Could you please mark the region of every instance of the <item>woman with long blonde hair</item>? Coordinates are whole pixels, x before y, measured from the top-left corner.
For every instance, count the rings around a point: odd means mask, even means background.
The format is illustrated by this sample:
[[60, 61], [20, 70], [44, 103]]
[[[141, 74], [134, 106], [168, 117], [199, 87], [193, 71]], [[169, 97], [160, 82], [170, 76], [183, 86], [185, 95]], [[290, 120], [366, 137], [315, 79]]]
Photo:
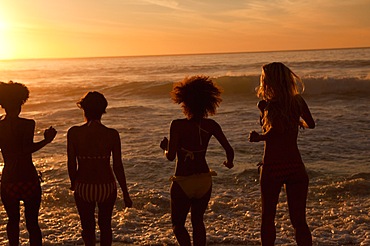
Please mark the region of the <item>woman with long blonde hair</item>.
[[257, 91], [257, 96], [262, 99], [257, 105], [261, 112], [260, 121], [263, 133], [262, 134], [252, 131], [249, 136], [249, 142], [255, 142], [264, 141], [264, 151], [260, 181], [262, 201], [262, 213], [261, 236], [262, 245], [274, 245], [276, 235], [275, 222], [276, 208], [281, 188], [285, 184], [287, 196], [290, 218], [295, 231], [296, 241], [298, 245], [312, 245], [312, 237], [306, 221], [306, 203], [309, 179], [298, 148], [297, 141], [299, 127], [310, 128], [315, 128], [315, 123], [309, 109], [305, 101], [300, 94], [304, 87], [303, 83], [298, 76], [282, 63], [274, 62], [263, 66], [259, 87]]

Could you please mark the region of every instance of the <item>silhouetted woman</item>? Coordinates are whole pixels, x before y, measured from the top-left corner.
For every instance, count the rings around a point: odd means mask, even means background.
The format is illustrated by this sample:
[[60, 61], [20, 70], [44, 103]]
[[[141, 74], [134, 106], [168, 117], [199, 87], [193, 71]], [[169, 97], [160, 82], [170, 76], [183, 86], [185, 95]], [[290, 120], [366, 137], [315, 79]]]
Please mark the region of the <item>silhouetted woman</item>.
[[1, 198], [9, 219], [7, 225], [7, 232], [9, 245], [19, 245], [20, 200], [24, 202], [26, 226], [29, 234], [30, 245], [42, 245], [42, 236], [40, 228], [38, 224], [38, 217], [41, 201], [41, 190], [39, 178], [35, 167], [32, 160], [32, 153], [37, 151], [53, 140], [56, 134], [56, 130], [51, 127], [44, 132], [44, 140], [36, 143], [33, 142], [35, 126], [35, 121], [30, 119], [20, 118], [21, 107], [27, 100], [29, 96], [29, 89], [23, 84], [10, 81], [9, 83], [0, 82], [0, 105], [4, 108], [6, 113], [5, 118], [0, 121], [0, 146], [4, 161], [4, 166], [1, 179]]
[[[123, 164], [121, 154], [121, 143], [119, 133], [114, 129], [104, 126], [101, 122], [101, 118], [108, 104], [106, 98], [100, 93], [95, 91], [93, 92], [88, 92], [77, 104], [84, 112], [86, 123], [80, 126], [74, 126], [68, 130], [67, 141], [68, 163], [68, 170], [71, 183], [71, 188], [74, 192], [75, 200], [81, 221], [82, 229], [82, 235], [85, 245], [90, 246], [95, 246], [95, 208], [97, 203], [98, 209], [98, 223], [100, 231], [100, 245], [112, 245], [112, 237], [111, 220], [113, 208], [117, 197], [117, 191], [115, 177], [116, 177], [123, 193], [124, 203], [125, 207], [132, 207], [132, 202], [128, 192]], [[111, 154], [113, 161], [113, 172], [111, 167], [110, 160]]]
[[208, 115], [212, 115], [216, 113], [216, 109], [221, 101], [221, 91], [208, 77], [202, 76], [187, 77], [181, 82], [175, 83], [172, 92], [172, 100], [176, 103], [181, 104], [186, 118], [171, 121], [169, 141], [165, 137], [159, 146], [164, 150], [168, 160], [173, 161], [177, 155], [175, 174], [171, 179], [173, 181], [171, 187], [171, 215], [174, 233], [180, 245], [192, 245], [189, 234], [185, 227], [185, 221], [190, 208], [191, 210], [191, 219], [193, 230], [193, 245], [206, 245], [206, 230], [203, 220], [203, 216], [208, 205], [210, 199], [212, 188], [212, 180], [211, 176], [216, 175], [208, 167], [205, 156], [210, 138], [214, 136], [226, 151], [227, 159], [224, 163], [225, 167], [232, 168], [233, 166], [234, 152], [223, 132], [220, 126], [216, 121], [207, 118]]
[[306, 202], [308, 190], [308, 177], [297, 145], [298, 127], [315, 128], [315, 123], [308, 107], [306, 103], [299, 93], [299, 83], [304, 90], [302, 82], [298, 76], [282, 63], [274, 62], [263, 66], [257, 96], [262, 99], [258, 105], [261, 112], [260, 122], [263, 130], [262, 135], [254, 131], [250, 132], [249, 141], [254, 142], [265, 141], [262, 169], [260, 180], [262, 203], [262, 218], [261, 233], [262, 245], [266, 246], [273, 245], [276, 237], [275, 221], [276, 208], [281, 188], [285, 183], [290, 218], [295, 231], [296, 241], [298, 245], [312, 245], [312, 237], [306, 221]]

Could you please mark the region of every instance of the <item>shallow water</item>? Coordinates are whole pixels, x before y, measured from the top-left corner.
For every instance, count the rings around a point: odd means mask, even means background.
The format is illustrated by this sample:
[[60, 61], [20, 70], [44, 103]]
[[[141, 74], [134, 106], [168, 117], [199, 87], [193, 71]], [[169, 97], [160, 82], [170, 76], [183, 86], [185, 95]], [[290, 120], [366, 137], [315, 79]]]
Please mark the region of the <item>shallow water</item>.
[[[160, 140], [168, 134], [170, 120], [184, 117], [179, 106], [171, 103], [169, 95], [173, 83], [188, 75], [204, 74], [214, 77], [216, 82], [224, 89], [223, 100], [217, 114], [213, 118], [219, 122], [235, 150], [235, 168], [229, 171], [221, 165], [226, 156], [216, 140], [212, 138], [207, 155], [209, 166], [219, 174], [214, 180], [212, 197], [205, 218], [209, 243], [259, 245], [260, 235], [260, 196], [256, 164], [260, 161], [263, 149], [262, 143], [248, 143], [247, 137], [250, 130], [258, 130], [258, 113], [254, 89], [259, 83], [260, 65], [272, 61], [282, 61], [303, 78], [306, 85], [304, 96], [317, 123], [317, 129], [300, 131], [299, 146], [310, 177], [310, 184], [307, 205], [307, 218], [315, 245], [370, 245], [370, 162], [370, 116], [370, 49], [336, 50], [181, 56], [81, 59], [2, 61], [0, 65], [0, 80], [5, 81], [12, 79], [26, 84], [31, 90], [30, 98], [23, 108], [22, 116], [37, 120], [35, 140], [42, 140], [42, 131], [50, 125], [57, 127], [58, 135], [54, 142], [33, 155], [35, 165], [43, 174], [43, 199], [39, 222], [43, 232], [45, 245], [71, 245], [82, 244], [79, 219], [69, 184], [66, 163], [66, 131], [72, 126], [83, 122], [82, 112], [74, 104], [86, 91], [97, 90], [105, 94], [109, 102], [107, 114], [103, 116], [103, 123], [118, 130], [121, 136], [123, 157], [129, 189], [135, 206], [130, 209], [123, 209], [121, 193], [116, 204], [112, 221], [114, 233], [114, 241], [142, 245], [172, 245], [176, 242], [171, 229], [169, 206], [169, 178], [174, 172], [174, 163], [165, 160], [159, 146]], [[289, 219], [285, 193], [282, 191], [276, 217], [277, 245], [295, 245], [293, 231]], [[7, 218], [4, 208], [0, 205], [0, 245], [7, 242], [5, 227]], [[23, 217], [20, 225], [22, 245], [27, 244], [28, 236]]]

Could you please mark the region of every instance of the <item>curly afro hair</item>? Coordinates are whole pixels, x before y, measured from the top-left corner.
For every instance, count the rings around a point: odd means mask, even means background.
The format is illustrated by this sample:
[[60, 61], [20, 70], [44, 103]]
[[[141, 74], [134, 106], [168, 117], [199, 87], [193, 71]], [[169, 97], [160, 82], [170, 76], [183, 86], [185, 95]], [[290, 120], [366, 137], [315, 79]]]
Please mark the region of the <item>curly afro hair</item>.
[[184, 113], [187, 118], [201, 118], [206, 117], [209, 115], [214, 115], [218, 106], [222, 102], [221, 96], [222, 90], [207, 76], [193, 76], [191, 77], [186, 77], [183, 81], [175, 83], [171, 92], [171, 97], [174, 103], [181, 104]]
[[0, 83], [0, 105], [4, 108], [14, 107], [18, 107], [22, 105], [28, 100], [29, 96], [29, 91], [27, 87], [24, 84], [11, 81], [7, 82], [9, 83], [1, 82]]

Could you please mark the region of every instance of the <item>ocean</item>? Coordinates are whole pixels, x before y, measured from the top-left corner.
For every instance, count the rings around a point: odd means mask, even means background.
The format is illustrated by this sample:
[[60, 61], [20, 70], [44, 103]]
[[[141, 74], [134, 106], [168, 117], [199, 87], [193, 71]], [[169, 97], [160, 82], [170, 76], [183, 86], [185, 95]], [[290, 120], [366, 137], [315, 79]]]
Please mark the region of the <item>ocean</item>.
[[[176, 241], [171, 227], [170, 212], [169, 178], [174, 172], [175, 162], [166, 161], [159, 146], [161, 139], [168, 134], [171, 120], [184, 117], [180, 106], [171, 102], [170, 93], [173, 83], [181, 80], [185, 77], [199, 74], [210, 76], [223, 90], [223, 100], [216, 114], [212, 118], [219, 122], [235, 151], [235, 167], [229, 170], [222, 165], [226, 155], [216, 140], [212, 138], [207, 155], [209, 166], [219, 174], [214, 179], [212, 196], [204, 219], [206, 224], [208, 244], [220, 244], [259, 245], [261, 212], [259, 184], [256, 164], [262, 159], [263, 143], [248, 143], [248, 135], [251, 130], [260, 130], [258, 122], [259, 113], [256, 104], [258, 100], [255, 94], [262, 65], [274, 61], [283, 62], [302, 78], [306, 88], [303, 95], [309, 106], [318, 126], [314, 129], [300, 130], [298, 144], [310, 178], [307, 206], [307, 220], [313, 236], [314, 245], [370, 245], [370, 48], [218, 54], [62, 59], [9, 60], [0, 61], [0, 81], [12, 80], [26, 84], [30, 90], [30, 98], [23, 107], [21, 117], [31, 118], [36, 121], [35, 141], [43, 140], [43, 130], [53, 125], [59, 133], [54, 141], [33, 155], [34, 165], [43, 175], [42, 188], [43, 192], [39, 220], [45, 245], [82, 245], [79, 220], [72, 193], [69, 189], [66, 156], [66, 132], [71, 126], [83, 123], [83, 113], [75, 104], [87, 91], [99, 91], [105, 95], [109, 103], [107, 111], [102, 120], [103, 124], [118, 130], [121, 136], [123, 160], [130, 194], [134, 204], [133, 208], [124, 209], [121, 192], [116, 203], [112, 221], [114, 242], [143, 245], [175, 245]], [[276, 217], [277, 245], [295, 245], [293, 228], [290, 223], [285, 193], [282, 189]], [[6, 213], [0, 201], [0, 245], [6, 245]], [[22, 246], [28, 244], [28, 236], [23, 215], [20, 226]], [[187, 225], [190, 231], [192, 227], [188, 218]], [[0, 172], [4, 164], [0, 158]]]

